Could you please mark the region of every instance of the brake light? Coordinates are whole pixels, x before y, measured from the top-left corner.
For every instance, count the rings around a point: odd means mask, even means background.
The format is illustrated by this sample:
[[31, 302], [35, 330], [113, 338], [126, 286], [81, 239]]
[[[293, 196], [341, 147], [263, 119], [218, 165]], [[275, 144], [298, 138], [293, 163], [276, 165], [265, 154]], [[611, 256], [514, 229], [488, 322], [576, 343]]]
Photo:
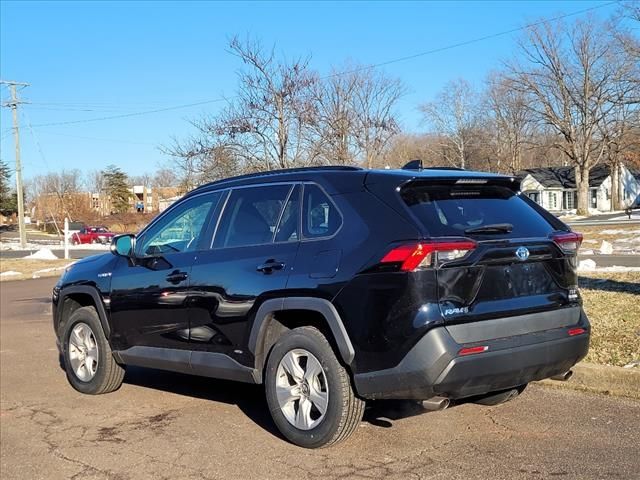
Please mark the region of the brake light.
[[402, 245], [394, 248], [390, 251], [382, 258], [381, 263], [401, 263], [400, 270], [405, 271], [413, 271], [419, 268], [428, 268], [441, 263], [458, 259], [464, 257], [472, 250], [476, 248], [476, 242], [469, 240], [462, 240], [460, 241], [450, 241], [418, 243]]
[[489, 348], [488, 346], [477, 346], [473, 347], [469, 347], [463, 348], [457, 353], [461, 356], [469, 355], [486, 352]]
[[561, 233], [553, 234], [551, 238], [564, 252], [571, 253], [577, 253], [583, 239], [583, 235], [579, 233], [573, 232], [568, 232], [566, 233]]

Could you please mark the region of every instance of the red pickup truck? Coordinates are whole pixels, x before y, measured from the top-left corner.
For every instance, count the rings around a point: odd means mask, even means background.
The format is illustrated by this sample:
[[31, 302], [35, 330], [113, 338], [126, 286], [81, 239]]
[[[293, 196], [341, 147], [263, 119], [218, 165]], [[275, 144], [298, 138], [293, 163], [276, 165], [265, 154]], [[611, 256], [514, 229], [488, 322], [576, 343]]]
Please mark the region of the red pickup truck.
[[73, 245], [84, 244], [95, 244], [100, 243], [105, 244], [110, 243], [115, 233], [109, 232], [107, 228], [102, 226], [95, 227], [84, 227], [78, 232], [74, 233], [71, 237], [71, 242]]

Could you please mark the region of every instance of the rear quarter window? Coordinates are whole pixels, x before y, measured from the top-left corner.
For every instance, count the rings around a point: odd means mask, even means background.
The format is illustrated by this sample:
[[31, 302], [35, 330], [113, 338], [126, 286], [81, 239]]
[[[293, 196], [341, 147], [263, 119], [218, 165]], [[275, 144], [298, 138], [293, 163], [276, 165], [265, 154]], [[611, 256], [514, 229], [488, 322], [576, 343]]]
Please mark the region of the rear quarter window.
[[[520, 195], [506, 187], [483, 185], [410, 185], [401, 190], [401, 198], [430, 236], [465, 236], [469, 237], [506, 238], [546, 237], [555, 230], [547, 220], [531, 207]], [[514, 227], [510, 233], [477, 233], [469, 234], [464, 232], [478, 227], [497, 224], [510, 224]]]

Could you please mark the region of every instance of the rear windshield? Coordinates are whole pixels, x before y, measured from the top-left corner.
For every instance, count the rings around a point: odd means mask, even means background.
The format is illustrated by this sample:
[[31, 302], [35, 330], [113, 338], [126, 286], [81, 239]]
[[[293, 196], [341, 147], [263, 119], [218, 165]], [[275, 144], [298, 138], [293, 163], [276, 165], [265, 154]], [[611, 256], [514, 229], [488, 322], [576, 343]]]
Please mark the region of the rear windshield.
[[[505, 187], [481, 185], [430, 185], [426, 186], [408, 186], [402, 190], [401, 195], [406, 204], [431, 236], [458, 236], [492, 238], [546, 237], [554, 230], [548, 222], [516, 193]], [[513, 227], [510, 232], [498, 229], [490, 232], [471, 233], [469, 230], [492, 225], [504, 226], [506, 224]]]

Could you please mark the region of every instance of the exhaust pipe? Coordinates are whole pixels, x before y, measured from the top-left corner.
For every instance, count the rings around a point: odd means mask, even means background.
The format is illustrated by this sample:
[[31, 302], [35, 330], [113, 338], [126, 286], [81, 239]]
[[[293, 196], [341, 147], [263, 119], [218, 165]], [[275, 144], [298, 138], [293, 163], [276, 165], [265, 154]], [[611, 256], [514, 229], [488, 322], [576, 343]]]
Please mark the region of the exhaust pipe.
[[572, 370], [568, 370], [568, 371], [551, 377], [552, 380], [561, 381], [565, 381], [569, 380], [572, 376], [573, 375], [573, 371]]
[[422, 406], [426, 409], [430, 411], [438, 411], [443, 410], [449, 407], [450, 403], [449, 398], [436, 396], [426, 400], [422, 400]]

